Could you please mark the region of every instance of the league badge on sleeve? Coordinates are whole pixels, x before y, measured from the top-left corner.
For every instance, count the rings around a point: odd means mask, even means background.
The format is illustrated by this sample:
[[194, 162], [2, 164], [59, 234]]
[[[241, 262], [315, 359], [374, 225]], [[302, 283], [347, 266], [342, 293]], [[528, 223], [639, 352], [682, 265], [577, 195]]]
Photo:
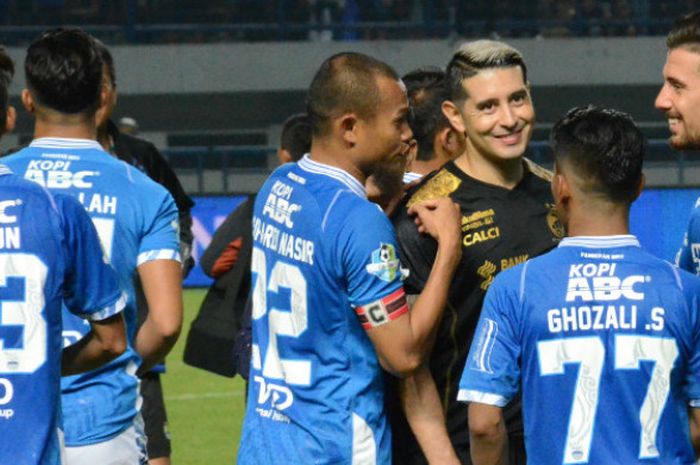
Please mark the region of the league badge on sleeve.
[[386, 282], [392, 282], [400, 274], [403, 279], [403, 276], [400, 263], [397, 257], [393, 244], [381, 243], [379, 248], [373, 251], [371, 255], [371, 263], [366, 266], [367, 272]]

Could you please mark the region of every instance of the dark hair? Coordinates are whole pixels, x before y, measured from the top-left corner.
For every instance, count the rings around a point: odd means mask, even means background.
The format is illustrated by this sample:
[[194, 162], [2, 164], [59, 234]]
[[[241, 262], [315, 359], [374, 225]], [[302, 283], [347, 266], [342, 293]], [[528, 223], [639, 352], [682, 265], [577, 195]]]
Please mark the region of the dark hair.
[[506, 43], [489, 40], [479, 40], [463, 44], [453, 56], [446, 69], [447, 83], [450, 99], [454, 102], [461, 102], [469, 98], [463, 85], [463, 81], [474, 76], [483, 70], [494, 68], [504, 68], [516, 66], [521, 68], [524, 82], [527, 83], [527, 68], [520, 52]]
[[308, 115], [304, 113], [300, 113], [291, 116], [283, 123], [281, 136], [280, 147], [288, 151], [295, 162], [302, 158], [302, 156], [310, 151], [311, 143], [311, 128]]
[[9, 89], [15, 70], [14, 63], [7, 53], [6, 49], [0, 45], [0, 134], [4, 133], [7, 129], [6, 126], [7, 112], [9, 107]]
[[605, 195], [609, 201], [631, 203], [636, 198], [642, 174], [642, 164], [646, 149], [646, 141], [640, 130], [629, 115], [620, 111], [592, 106], [574, 108], [555, 124], [550, 135], [550, 140], [556, 163], [566, 162], [584, 182], [584, 189]]
[[91, 36], [77, 28], [59, 28], [45, 32], [29, 46], [25, 61], [25, 71], [27, 86], [35, 99], [40, 104], [64, 114], [95, 113], [100, 101], [102, 70], [103, 63], [98, 53]]
[[670, 50], [683, 46], [690, 48], [693, 52], [700, 53], [700, 11], [695, 11], [676, 20], [670, 32], [668, 33], [666, 41], [667, 48]]
[[449, 99], [445, 79], [446, 75], [444, 71], [436, 67], [421, 67], [406, 74], [401, 78], [406, 86], [411, 110], [408, 118], [408, 122], [418, 146], [417, 160], [426, 161], [434, 159], [434, 139], [438, 131], [446, 127], [450, 127], [450, 123], [442, 111], [442, 102]]
[[381, 98], [376, 78], [382, 76], [398, 80], [398, 75], [390, 66], [378, 60], [363, 54], [350, 52], [344, 52], [332, 56], [323, 62], [321, 66], [314, 76], [307, 94], [307, 113], [310, 119], [313, 134], [318, 136], [326, 134], [329, 128], [329, 124], [332, 119], [348, 112], [354, 112], [364, 119], [371, 119], [375, 113]]
[[108, 75], [112, 87], [116, 88], [116, 74], [115, 70], [114, 61], [110, 51], [102, 41], [98, 39], [93, 37], [94, 42], [98, 53], [104, 65], [107, 67]]

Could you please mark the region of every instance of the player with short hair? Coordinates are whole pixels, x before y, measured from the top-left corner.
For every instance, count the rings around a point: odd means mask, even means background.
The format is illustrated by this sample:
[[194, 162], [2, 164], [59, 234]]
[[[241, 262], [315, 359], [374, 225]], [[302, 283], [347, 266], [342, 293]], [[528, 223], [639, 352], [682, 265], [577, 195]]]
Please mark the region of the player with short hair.
[[[2, 224], [0, 246], [0, 305], [3, 317], [0, 326], [0, 390], [2, 397], [0, 412], [0, 462], [22, 465], [52, 465], [61, 463], [64, 453], [60, 404], [60, 376], [93, 369], [119, 356], [126, 348], [126, 333], [121, 312], [126, 300], [120, 291], [114, 271], [104, 261], [96, 231], [81, 205], [69, 196], [50, 194], [44, 189], [11, 173], [4, 165], [0, 165], [0, 216]], [[89, 330], [81, 342], [62, 351], [61, 314], [62, 303], [85, 322]], [[0, 112], [7, 120], [14, 119], [8, 110], [7, 92], [15, 66], [4, 49], [0, 47]], [[0, 135], [11, 127], [5, 123]]]
[[403, 156], [411, 133], [406, 121], [408, 110], [406, 94], [395, 71], [384, 63], [359, 53], [340, 53], [324, 61], [309, 87], [307, 105], [312, 131], [311, 153], [295, 164], [283, 165], [273, 173], [257, 195], [253, 221], [253, 346], [248, 403], [238, 457], [239, 465], [254, 464], [363, 463], [389, 464], [391, 460], [390, 435], [384, 412], [381, 367], [400, 376], [409, 373], [421, 363], [439, 319], [452, 272], [459, 257], [458, 220], [455, 205], [446, 199], [416, 205], [413, 209], [422, 230], [438, 239], [438, 252], [429, 281], [409, 314], [401, 281], [402, 275], [393, 229], [386, 216], [365, 198], [364, 182], [382, 160]]
[[307, 154], [311, 145], [311, 132], [310, 121], [308, 115], [304, 113], [297, 113], [287, 118], [283, 123], [280, 140], [280, 145], [278, 148], [277, 153], [280, 164], [299, 161], [304, 154]]
[[[655, 101], [656, 108], [664, 112], [667, 118], [671, 135], [669, 142], [672, 148], [678, 150], [700, 148], [700, 11], [696, 11], [677, 20], [667, 37], [666, 42], [668, 50], [666, 62], [663, 69], [664, 83]], [[700, 275], [700, 204], [696, 203], [691, 215], [682, 245], [676, 257], [676, 264], [686, 270]]]
[[[524, 59], [518, 51], [503, 42], [482, 40], [466, 43], [455, 53], [447, 67], [447, 86], [451, 97], [441, 105], [454, 130], [466, 134], [466, 148], [464, 153], [425, 179], [415, 191], [409, 193], [392, 218], [397, 231], [401, 256], [411, 273], [405, 283], [407, 294], [418, 294], [422, 290], [435, 253], [435, 243], [418, 232], [405, 210], [422, 200], [449, 197], [461, 207], [462, 259], [451, 283], [446, 311], [439, 328], [429, 362], [411, 377], [399, 382], [397, 399], [390, 400], [396, 464], [469, 463], [469, 444], [466, 409], [456, 399], [459, 378], [478, 319], [486, 290], [498, 273], [554, 247], [562, 233], [553, 205], [549, 183], [550, 173], [523, 158], [531, 136], [535, 118]], [[517, 402], [513, 402], [506, 415], [512, 443], [510, 463], [525, 463], [521, 421]]]
[[507, 446], [502, 410], [521, 388], [528, 461], [541, 465], [568, 463], [614, 464], [695, 464], [695, 456], [689, 433], [689, 412], [694, 422], [700, 421], [700, 314], [698, 310], [699, 279], [642, 250], [637, 239], [629, 233], [629, 209], [643, 187], [642, 163], [646, 145], [643, 135], [628, 115], [614, 110], [590, 107], [572, 109], [552, 130], [551, 141], [556, 163], [552, 188], [561, 220], [568, 233], [557, 249], [500, 274], [489, 289], [474, 341], [460, 383], [459, 400], [469, 402], [469, 421], [474, 465], [497, 464]]
[[[105, 367], [62, 379], [62, 401], [68, 464], [141, 463], [145, 461], [144, 441], [140, 418], [137, 371], [145, 370], [163, 358], [174, 344], [180, 331], [182, 317], [181, 276], [177, 230], [177, 210], [168, 192], [139, 171], [105, 153], [96, 141], [96, 112], [106, 99], [102, 85], [103, 63], [91, 37], [79, 29], [54, 29], [44, 33], [29, 46], [25, 62], [26, 89], [21, 94], [24, 107], [35, 116], [34, 139], [30, 146], [2, 160], [19, 174], [44, 186], [50, 190], [70, 194], [80, 201], [96, 225], [106, 256], [117, 272], [121, 287], [127, 291], [128, 299], [125, 314], [129, 346], [125, 353]], [[133, 279], [137, 270], [150, 307], [148, 317], [137, 332]], [[87, 329], [81, 321], [64, 311], [64, 338], [67, 345], [81, 341]]]
[[417, 144], [415, 159], [410, 163], [409, 170], [404, 177], [404, 182], [410, 182], [421, 178], [425, 175], [440, 168], [446, 163], [460, 155], [464, 152], [466, 142], [464, 133], [454, 129], [441, 109], [444, 101], [449, 100], [449, 95], [446, 83], [446, 72], [436, 67], [420, 67], [402, 76], [402, 80], [406, 85], [410, 108], [409, 123]]

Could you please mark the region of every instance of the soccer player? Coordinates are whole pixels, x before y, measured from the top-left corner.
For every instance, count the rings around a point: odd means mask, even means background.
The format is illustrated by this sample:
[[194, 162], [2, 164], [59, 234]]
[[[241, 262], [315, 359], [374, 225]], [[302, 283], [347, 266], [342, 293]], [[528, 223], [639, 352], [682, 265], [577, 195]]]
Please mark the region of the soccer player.
[[449, 161], [464, 153], [466, 141], [464, 133], [454, 129], [442, 110], [443, 101], [450, 100], [446, 83], [446, 73], [442, 69], [434, 67], [421, 67], [402, 76], [402, 80], [406, 85], [410, 108], [409, 123], [417, 144], [416, 158], [408, 166], [409, 171], [404, 176], [404, 182], [411, 182], [421, 178], [425, 175], [440, 168]]
[[402, 273], [391, 223], [378, 207], [366, 200], [363, 184], [381, 160], [402, 156], [411, 133], [406, 121], [408, 109], [406, 93], [395, 71], [384, 63], [362, 54], [342, 53], [328, 58], [316, 73], [308, 90], [307, 107], [312, 129], [311, 153], [295, 164], [287, 164], [277, 169], [262, 187], [255, 202], [253, 224], [253, 345], [248, 402], [237, 464], [373, 463], [387, 465], [391, 462], [390, 436], [385, 417], [381, 368], [405, 376], [421, 363], [441, 314], [451, 275], [460, 255], [457, 207], [446, 198], [413, 206], [420, 229], [438, 239], [438, 253], [424, 291], [409, 312], [401, 281]]
[[[106, 95], [105, 104], [101, 106], [96, 115], [98, 134], [97, 140], [105, 151], [138, 168], [159, 184], [166, 188], [173, 198], [178, 209], [179, 225], [180, 251], [183, 265], [183, 278], [188, 273], [194, 263], [191, 253], [193, 240], [191, 209], [194, 203], [185, 192], [172, 168], [152, 143], [132, 135], [122, 133], [114, 122], [110, 119], [117, 100], [116, 73], [113, 58], [108, 48], [100, 40], [94, 40], [103, 63], [102, 86]], [[147, 442], [149, 465], [166, 465], [170, 464], [171, 444], [167, 421], [167, 413], [164, 401], [160, 375], [165, 372], [165, 364], [159, 363], [152, 369], [140, 374], [140, 394], [142, 398], [141, 410]], [[146, 320], [148, 313], [148, 305], [141, 283], [137, 276], [134, 287], [136, 297], [138, 321], [139, 326]]]
[[[25, 61], [26, 88], [22, 93], [23, 106], [35, 117], [34, 139], [30, 146], [4, 159], [5, 163], [18, 173], [54, 191], [69, 193], [81, 202], [96, 225], [106, 255], [118, 274], [121, 287], [129, 293], [125, 316], [130, 345], [126, 353], [105, 367], [62, 380], [62, 399], [68, 464], [139, 463], [145, 459], [143, 434], [140, 420], [137, 371], [145, 371], [163, 358], [174, 344], [181, 326], [182, 311], [177, 209], [169, 193], [138, 170], [104, 152], [96, 140], [96, 110], [107, 99], [102, 90], [102, 61], [91, 37], [78, 29], [58, 29], [45, 32], [29, 46]], [[135, 271], [141, 280], [148, 303], [149, 314], [142, 326], [136, 331], [136, 312], [133, 285]], [[87, 328], [70, 314], [64, 313], [64, 338], [68, 344], [81, 340]]]
[[[450, 99], [443, 103], [443, 111], [456, 131], [466, 134], [466, 149], [464, 153], [424, 180], [420, 187], [405, 199], [405, 207], [399, 205], [393, 219], [397, 232], [402, 260], [411, 272], [405, 283], [407, 294], [418, 294], [424, 287], [435, 253], [435, 243], [418, 232], [405, 210], [422, 200], [449, 197], [461, 206], [462, 259], [450, 287], [447, 309], [439, 327], [429, 363], [411, 377], [398, 384], [399, 400], [390, 400], [396, 464], [453, 463], [469, 463], [469, 444], [466, 409], [456, 401], [459, 378], [480, 313], [484, 295], [497, 273], [553, 248], [562, 234], [553, 206], [548, 173], [522, 158], [532, 133], [535, 114], [529, 91], [526, 66], [520, 53], [505, 43], [492, 41], [477, 41], [464, 44], [455, 54], [446, 69]], [[513, 402], [506, 414], [511, 440], [511, 463], [524, 463], [524, 448], [518, 402]], [[403, 405], [408, 424], [395, 406]]]
[[[666, 114], [671, 134], [669, 141], [672, 148], [676, 150], [693, 149], [700, 147], [700, 10], [680, 18], [675, 24], [665, 40], [668, 50], [666, 62], [663, 71], [664, 83], [655, 101], [655, 106]], [[681, 247], [676, 258], [677, 263], [681, 268], [700, 275], [700, 204], [696, 204], [692, 212], [688, 227]]]
[[469, 403], [469, 420], [473, 462], [477, 465], [496, 464], [506, 447], [502, 409], [522, 387], [523, 405], [528, 461], [542, 465], [567, 463], [618, 464], [695, 464], [695, 456], [689, 434], [689, 416], [700, 421], [700, 322], [698, 305], [699, 279], [642, 250], [636, 238], [629, 234], [629, 208], [643, 187], [642, 162], [646, 144], [642, 134], [628, 115], [614, 110], [589, 107], [572, 109], [552, 130], [551, 141], [556, 161], [552, 188], [560, 216], [568, 235], [554, 251], [500, 274], [488, 291], [477, 331], [460, 383], [459, 399]]
[[[126, 348], [126, 333], [121, 312], [125, 303], [113, 270], [104, 260], [96, 231], [85, 211], [77, 201], [65, 195], [52, 196], [44, 189], [13, 174], [3, 164], [0, 168], [0, 309], [2, 316], [0, 327], [0, 462], [21, 465], [58, 465], [64, 456], [60, 410], [60, 376], [93, 369], [108, 362], [123, 353]], [[13, 126], [14, 112], [8, 111], [7, 92], [15, 67], [4, 49], [0, 49], [0, 113], [4, 114], [2, 134]], [[62, 302], [74, 314], [85, 321], [86, 335], [80, 342], [62, 351]]]

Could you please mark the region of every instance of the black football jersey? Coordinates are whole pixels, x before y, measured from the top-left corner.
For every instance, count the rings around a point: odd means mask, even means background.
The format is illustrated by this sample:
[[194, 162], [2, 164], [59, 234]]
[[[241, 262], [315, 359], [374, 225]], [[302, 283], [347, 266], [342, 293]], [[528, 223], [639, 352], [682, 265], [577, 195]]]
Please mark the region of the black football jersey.
[[[451, 161], [432, 174], [406, 196], [392, 218], [398, 237], [401, 263], [411, 271], [404, 284], [407, 294], [419, 294], [427, 281], [437, 250], [437, 243], [432, 237], [419, 233], [413, 220], [407, 213], [407, 208], [420, 201], [448, 196], [461, 207], [461, 221], [463, 254], [450, 287], [447, 307], [444, 312], [429, 363], [446, 413], [448, 431], [454, 444], [468, 443], [467, 407], [456, 400], [459, 382], [478, 320], [486, 291], [499, 272], [546, 252], [557, 245], [564, 232], [554, 208], [550, 185], [551, 173], [527, 160], [524, 178], [511, 190], [479, 181], [467, 175]], [[403, 453], [415, 453], [419, 448], [398, 408], [395, 389], [389, 389], [388, 402], [394, 437], [394, 444], [399, 445]], [[505, 410], [509, 433], [523, 432], [519, 400], [511, 402]]]

